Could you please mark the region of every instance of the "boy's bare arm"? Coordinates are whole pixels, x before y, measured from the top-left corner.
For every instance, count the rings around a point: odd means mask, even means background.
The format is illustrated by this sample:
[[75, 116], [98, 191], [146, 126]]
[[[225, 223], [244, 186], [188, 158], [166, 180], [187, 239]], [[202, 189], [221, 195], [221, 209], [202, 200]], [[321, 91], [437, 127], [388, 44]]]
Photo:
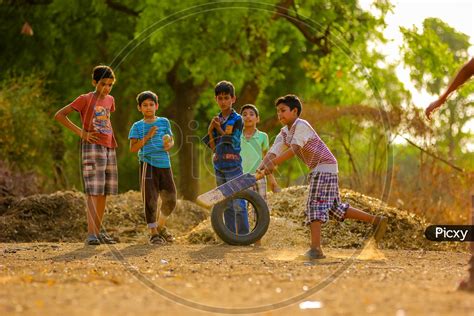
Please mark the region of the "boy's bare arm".
[[272, 153], [269, 153], [265, 155], [261, 163], [258, 168], [258, 170], [263, 170], [265, 166], [266, 165], [273, 159], [277, 156], [276, 155]]
[[275, 167], [295, 156], [296, 149], [297, 151], [299, 147], [298, 145], [290, 145], [292, 146], [284, 151], [284, 152], [277, 156], [275, 154], [271, 153], [265, 156], [264, 160], [261, 165], [263, 170], [265, 174], [270, 174], [274, 171]]
[[133, 152], [137, 152], [155, 135], [157, 128], [156, 126], [152, 126], [147, 134], [148, 135], [145, 135], [143, 139], [136, 139], [134, 138], [130, 139], [130, 151]]
[[64, 126], [70, 130], [84, 140], [91, 143], [97, 142], [99, 139], [97, 132], [89, 132], [85, 131], [76, 125], [67, 117], [70, 113], [74, 111], [74, 110], [69, 104], [59, 110], [55, 115], [54, 118]]
[[216, 115], [211, 122], [212, 128], [216, 129], [216, 130], [220, 135], [224, 135], [225, 133], [225, 131], [221, 128], [218, 115], [217, 117]]
[[[266, 176], [266, 177], [271, 189], [273, 192], [277, 192], [281, 190], [279, 187], [277, 182], [273, 174], [270, 174]], [[265, 156], [266, 158], [268, 150], [267, 152], [267, 150], [263, 150], [262, 153], [264, 158]]]
[[279, 165], [295, 156], [296, 149], [300, 146], [296, 145], [291, 145], [291, 147], [286, 150], [280, 155], [273, 159], [272, 161], [275, 166]]
[[269, 174], [268, 176], [267, 174], [267, 180], [269, 184], [271, 192], [280, 192], [281, 190], [281, 189], [276, 180], [273, 174]]
[[425, 113], [428, 119], [430, 119], [432, 112], [446, 102], [446, 101], [450, 94], [467, 81], [474, 73], [474, 58], [473, 58], [468, 62], [459, 70], [450, 84], [446, 90], [437, 100], [433, 102], [426, 108]]

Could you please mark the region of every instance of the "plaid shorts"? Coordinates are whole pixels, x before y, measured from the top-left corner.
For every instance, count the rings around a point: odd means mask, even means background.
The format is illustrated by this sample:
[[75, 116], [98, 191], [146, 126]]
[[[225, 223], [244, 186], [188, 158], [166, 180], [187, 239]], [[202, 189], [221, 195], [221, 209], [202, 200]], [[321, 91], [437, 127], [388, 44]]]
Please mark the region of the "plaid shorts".
[[350, 205], [346, 203], [341, 203], [338, 185], [338, 175], [336, 174], [324, 172], [314, 172], [310, 174], [310, 185], [306, 211], [307, 219], [306, 223], [308, 224], [314, 221], [319, 221], [323, 223], [327, 222], [330, 214], [338, 220], [343, 222], [345, 214]]
[[110, 148], [97, 144], [83, 142], [81, 143], [82, 165], [82, 171], [85, 193], [88, 195], [114, 195], [118, 193], [118, 178], [116, 153], [114, 148]]
[[267, 186], [265, 177], [261, 179], [256, 181], [255, 185], [253, 185], [250, 189], [256, 192], [266, 201], [267, 201]]

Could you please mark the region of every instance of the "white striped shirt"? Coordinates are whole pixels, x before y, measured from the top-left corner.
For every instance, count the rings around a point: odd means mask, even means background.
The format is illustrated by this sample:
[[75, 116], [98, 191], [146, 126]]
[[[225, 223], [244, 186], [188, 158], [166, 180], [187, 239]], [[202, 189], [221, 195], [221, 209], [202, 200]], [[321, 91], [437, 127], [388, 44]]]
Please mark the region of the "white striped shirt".
[[298, 147], [295, 153], [309, 168], [321, 171], [331, 170], [335, 173], [337, 173], [337, 160], [323, 141], [307, 121], [299, 118], [297, 118], [289, 130], [286, 125], [282, 128], [275, 141], [269, 151], [277, 156], [281, 154], [292, 145], [297, 145]]

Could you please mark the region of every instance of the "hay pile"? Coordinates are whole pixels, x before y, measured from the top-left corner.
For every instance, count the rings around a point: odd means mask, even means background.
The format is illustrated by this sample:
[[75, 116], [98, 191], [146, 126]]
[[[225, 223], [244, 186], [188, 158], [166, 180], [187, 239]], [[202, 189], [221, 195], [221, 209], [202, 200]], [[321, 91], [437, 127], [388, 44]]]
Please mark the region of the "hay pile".
[[[53, 194], [47, 195], [43, 194], [30, 196], [25, 198], [5, 198], [0, 201], [0, 242], [14, 241], [19, 242], [44, 241], [55, 242], [59, 241], [72, 242], [80, 242], [84, 240], [87, 229], [84, 194], [76, 191], [60, 191]], [[143, 238], [147, 232], [140, 192], [130, 191], [123, 194], [109, 197], [107, 201], [107, 207], [103, 225], [111, 235], [123, 242], [131, 242]], [[179, 200], [175, 210], [169, 219], [169, 228], [177, 236], [185, 234], [209, 216], [209, 211], [202, 208], [192, 202]]]
[[[84, 207], [84, 195], [76, 191], [65, 191], [47, 195], [35, 195], [24, 198], [7, 197], [0, 200], [0, 242], [62, 241], [71, 242], [82, 242], [87, 229]], [[429, 224], [422, 218], [406, 211], [388, 206], [379, 200], [348, 190], [341, 190], [342, 199], [353, 206], [373, 214], [383, 214], [389, 218], [389, 225], [386, 237], [381, 243], [381, 247], [387, 249], [424, 249], [429, 250], [462, 249], [462, 245], [449, 243], [434, 243], [424, 239], [424, 230]], [[296, 186], [288, 188], [277, 194], [269, 194], [268, 201], [271, 212], [271, 221], [269, 229], [262, 241], [262, 245], [281, 247], [306, 246], [309, 241], [309, 228], [304, 225], [306, 200], [308, 192], [308, 186]], [[123, 242], [136, 242], [146, 238], [147, 232], [140, 192], [130, 191], [119, 195], [108, 198], [104, 225], [111, 235]], [[179, 200], [176, 210], [169, 219], [168, 224], [169, 229], [177, 238], [177, 243], [192, 244], [215, 244], [221, 242], [212, 229], [209, 218], [209, 211], [191, 202]], [[332, 220], [323, 225], [322, 240], [325, 246], [341, 248], [353, 248], [360, 247], [370, 234], [371, 225], [349, 219], [341, 223]]]
[[42, 194], [38, 195], [33, 195], [26, 198], [11, 198], [7, 201], [3, 199], [0, 223], [0, 241], [3, 242], [15, 241], [19, 242], [38, 241], [77, 241], [83, 239], [87, 226], [86, 227], [84, 208], [85, 204], [83, 194], [75, 191], [68, 191], [64, 192], [59, 192], [49, 195]]
[[[352, 206], [362, 210], [371, 214], [383, 215], [388, 217], [388, 227], [386, 235], [381, 244], [381, 248], [390, 249], [414, 249], [439, 250], [457, 248], [463, 248], [462, 245], [450, 243], [435, 243], [427, 240], [424, 236], [424, 230], [429, 224], [421, 217], [403, 210], [389, 206], [380, 200], [346, 189], [341, 189], [341, 198], [343, 202], [348, 202]], [[322, 227], [322, 241], [326, 246], [342, 248], [352, 248], [362, 246], [371, 231], [371, 225], [361, 222], [353, 220], [346, 220], [342, 222], [331, 220]], [[300, 226], [304, 226], [306, 201], [308, 193], [308, 186], [295, 186], [283, 190], [281, 193], [275, 194], [269, 193], [268, 202], [273, 216], [289, 219]], [[305, 229], [309, 235], [309, 230]]]

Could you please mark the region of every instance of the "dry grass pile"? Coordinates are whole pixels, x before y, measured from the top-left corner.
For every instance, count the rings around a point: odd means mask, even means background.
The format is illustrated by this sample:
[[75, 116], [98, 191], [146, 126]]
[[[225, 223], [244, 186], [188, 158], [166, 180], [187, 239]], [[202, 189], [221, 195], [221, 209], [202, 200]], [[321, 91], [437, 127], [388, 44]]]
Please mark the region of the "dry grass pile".
[[[0, 200], [0, 242], [62, 241], [71, 242], [83, 241], [87, 228], [84, 208], [84, 194], [74, 191], [65, 191], [47, 195], [35, 195], [24, 198], [7, 197]], [[429, 224], [421, 217], [400, 209], [389, 206], [377, 199], [348, 190], [341, 190], [342, 200], [360, 209], [373, 214], [382, 214], [388, 217], [389, 221], [388, 231], [380, 247], [387, 249], [424, 249], [429, 250], [464, 249], [463, 245], [448, 243], [435, 243], [425, 240], [424, 230]], [[271, 221], [269, 229], [262, 241], [263, 246], [283, 247], [304, 246], [309, 242], [309, 228], [304, 225], [306, 201], [308, 192], [308, 186], [296, 186], [288, 188], [277, 194], [269, 194], [269, 205], [271, 212]], [[111, 234], [123, 242], [132, 242], [145, 239], [147, 232], [140, 192], [130, 191], [108, 199], [104, 225]], [[202, 244], [213, 244], [221, 242], [212, 229], [209, 218], [209, 211], [191, 202], [179, 200], [176, 209], [168, 221], [169, 230], [176, 236], [179, 243]], [[343, 248], [359, 248], [371, 234], [371, 225], [359, 221], [349, 220], [342, 222], [332, 220], [323, 225], [322, 238], [324, 246]]]
[[[55, 241], [78, 242], [83, 240], [87, 230], [84, 195], [76, 191], [61, 191], [48, 195], [43, 194], [20, 198], [3, 198], [0, 202], [0, 242], [15, 241], [19, 242], [46, 241], [57, 242]], [[125, 242], [133, 241], [142, 238], [147, 232], [140, 192], [130, 191], [129, 192], [108, 198], [106, 214], [104, 220], [104, 226], [111, 235]], [[202, 208], [192, 202], [179, 200], [175, 210], [169, 219], [169, 230], [177, 236], [188, 233], [193, 227], [209, 217], [209, 211]]]
[[[386, 235], [381, 244], [381, 248], [390, 249], [424, 249], [428, 250], [461, 249], [465, 249], [464, 245], [449, 243], [435, 243], [427, 240], [424, 236], [424, 230], [429, 224], [421, 217], [407, 211], [389, 206], [380, 200], [346, 189], [341, 189], [341, 198], [343, 202], [348, 202], [352, 206], [372, 214], [383, 215], [388, 217], [388, 227]], [[346, 248], [361, 247], [370, 235], [371, 231], [371, 225], [359, 221], [351, 220], [347, 220], [343, 222], [339, 222], [331, 220], [322, 227], [322, 239], [324, 244], [331, 247]], [[289, 219], [300, 226], [304, 226], [305, 216], [306, 201], [308, 194], [308, 186], [295, 186], [283, 190], [277, 194], [270, 193], [268, 199], [269, 205], [273, 216]], [[309, 235], [309, 230], [305, 229]]]

